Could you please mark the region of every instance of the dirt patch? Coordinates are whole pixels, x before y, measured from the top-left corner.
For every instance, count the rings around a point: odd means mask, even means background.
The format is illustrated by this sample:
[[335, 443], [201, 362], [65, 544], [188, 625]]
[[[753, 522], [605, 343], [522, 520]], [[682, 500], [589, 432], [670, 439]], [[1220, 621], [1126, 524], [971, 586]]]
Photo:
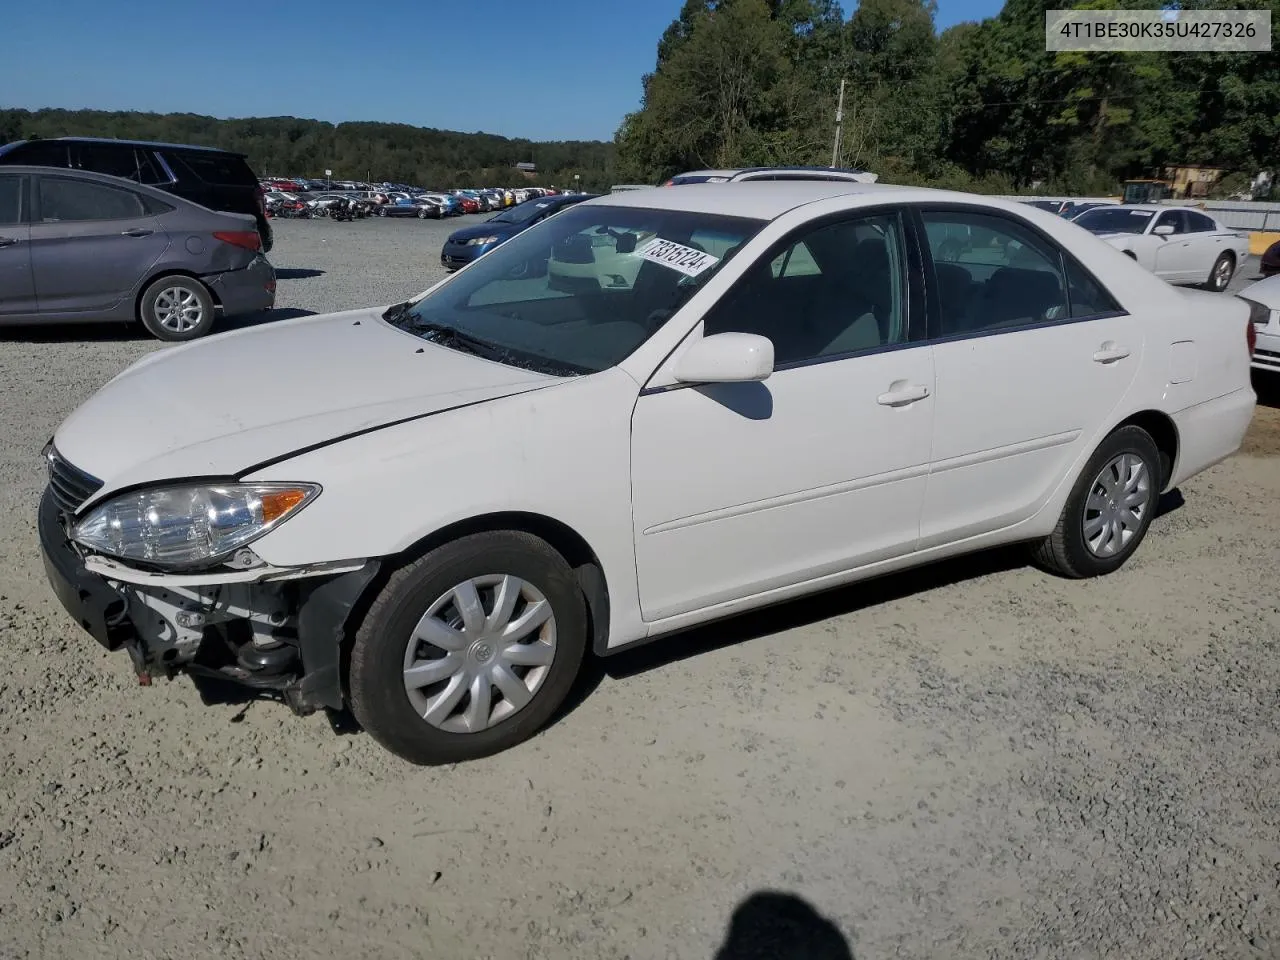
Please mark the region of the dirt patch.
[[1258, 404], [1254, 419], [1246, 436], [1241, 452], [1247, 455], [1266, 457], [1280, 456], [1280, 376], [1270, 376], [1261, 375], [1255, 376], [1254, 388], [1258, 395]]

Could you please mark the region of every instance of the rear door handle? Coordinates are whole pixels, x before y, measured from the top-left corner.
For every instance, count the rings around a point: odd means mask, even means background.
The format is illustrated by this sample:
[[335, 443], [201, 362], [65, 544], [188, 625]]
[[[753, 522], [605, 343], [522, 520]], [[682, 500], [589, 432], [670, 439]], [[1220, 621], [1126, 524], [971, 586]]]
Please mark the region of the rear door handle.
[[125, 236], [137, 238], [146, 237], [151, 235], [155, 232], [151, 229], [133, 228], [128, 230], [122, 231], [122, 236]]
[[1101, 348], [1093, 354], [1093, 360], [1098, 363], [1105, 364], [1113, 363], [1128, 357], [1130, 354], [1130, 349], [1109, 341], [1101, 345]]
[[928, 398], [930, 391], [925, 385], [909, 385], [896, 383], [891, 385], [890, 391], [877, 396], [877, 403], [884, 406], [896, 407], [903, 406]]

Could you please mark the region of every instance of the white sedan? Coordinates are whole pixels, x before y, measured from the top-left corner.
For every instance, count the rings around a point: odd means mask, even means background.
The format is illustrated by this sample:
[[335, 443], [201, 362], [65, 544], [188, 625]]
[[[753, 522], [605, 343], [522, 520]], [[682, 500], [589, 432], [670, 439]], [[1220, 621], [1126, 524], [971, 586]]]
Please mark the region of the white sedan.
[[1071, 220], [1125, 253], [1157, 276], [1171, 283], [1203, 285], [1209, 290], [1220, 292], [1226, 289], [1235, 271], [1247, 258], [1249, 250], [1248, 236], [1224, 226], [1221, 222], [1196, 209], [1156, 205], [1121, 204], [1091, 208]]
[[1254, 283], [1240, 291], [1239, 296], [1252, 304], [1256, 346], [1253, 356], [1253, 368], [1273, 374], [1280, 374], [1280, 274]]
[[108, 648], [128, 650], [141, 681], [192, 671], [278, 691], [298, 712], [348, 708], [376, 740], [409, 761], [432, 764], [482, 757], [526, 740], [554, 715], [589, 652], [604, 656], [685, 628], [853, 581], [1000, 544], [1026, 543], [1036, 563], [1069, 578], [1110, 574], [1133, 555], [1157, 513], [1159, 495], [1238, 450], [1256, 405], [1249, 378], [1250, 307], [1241, 299], [1173, 288], [1069, 222], [1023, 205], [968, 195], [880, 185], [803, 182], [710, 185], [628, 192], [586, 201], [524, 232], [409, 302], [234, 331], [149, 355], [113, 379], [61, 424], [46, 451], [50, 482], [38, 513], [47, 577], [74, 620]]

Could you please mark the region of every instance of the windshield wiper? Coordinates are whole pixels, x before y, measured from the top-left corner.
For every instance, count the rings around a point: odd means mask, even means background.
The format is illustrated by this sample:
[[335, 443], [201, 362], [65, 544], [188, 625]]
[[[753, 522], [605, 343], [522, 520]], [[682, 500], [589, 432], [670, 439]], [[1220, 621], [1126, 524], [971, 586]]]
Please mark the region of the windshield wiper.
[[382, 314], [382, 319], [390, 323], [394, 324], [404, 319], [409, 312], [413, 304], [413, 300], [408, 300], [388, 307]]
[[495, 344], [459, 330], [452, 326], [418, 318], [407, 326], [411, 331], [432, 335], [424, 338], [433, 342], [461, 349], [487, 359], [500, 360], [509, 355], [507, 350]]

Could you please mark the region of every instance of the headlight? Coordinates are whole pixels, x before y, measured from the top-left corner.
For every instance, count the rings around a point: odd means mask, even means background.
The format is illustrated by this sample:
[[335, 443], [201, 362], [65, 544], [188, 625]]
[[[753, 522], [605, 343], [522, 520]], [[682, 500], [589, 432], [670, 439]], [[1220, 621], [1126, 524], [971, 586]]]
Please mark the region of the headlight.
[[190, 485], [145, 489], [119, 496], [94, 509], [74, 527], [73, 539], [86, 547], [111, 556], [173, 568], [201, 565], [219, 560], [271, 530], [320, 494], [320, 487], [313, 484], [260, 483], [256, 484]]
[[472, 238], [467, 241], [467, 245], [473, 245], [475, 246], [484, 245], [496, 242], [499, 238], [496, 236], [484, 237]]

